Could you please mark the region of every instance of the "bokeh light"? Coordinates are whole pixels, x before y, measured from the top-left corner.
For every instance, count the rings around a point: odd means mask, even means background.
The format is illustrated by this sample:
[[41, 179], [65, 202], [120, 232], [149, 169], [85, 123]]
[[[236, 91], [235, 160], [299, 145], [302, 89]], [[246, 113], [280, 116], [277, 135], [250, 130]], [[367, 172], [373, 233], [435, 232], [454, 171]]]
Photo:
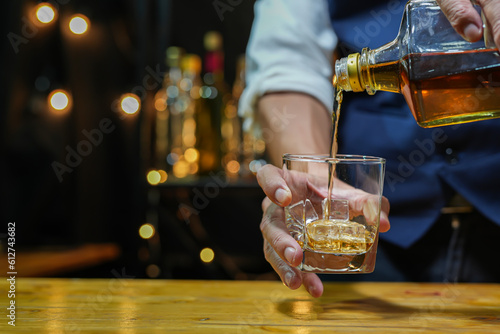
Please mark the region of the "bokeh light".
[[261, 154], [265, 152], [266, 145], [264, 140], [260, 139], [259, 139], [255, 141], [254, 146], [254, 150], [257, 154]]
[[154, 185], [160, 184], [162, 177], [159, 171], [155, 170], [152, 170], [148, 172], [146, 177], [149, 184]]
[[158, 172], [160, 175], [160, 183], [163, 183], [167, 181], [168, 177], [168, 175], [166, 171], [164, 170], [158, 170]]
[[191, 98], [195, 99], [199, 99], [201, 97], [200, 94], [201, 88], [199, 86], [195, 85], [195, 87], [194, 85], [190, 91], [190, 94]]
[[260, 168], [266, 164], [266, 161], [262, 159], [258, 160], [252, 160], [249, 164], [249, 168], [252, 173], [256, 174], [259, 170]]
[[156, 278], [160, 275], [161, 271], [159, 267], [158, 266], [154, 264], [151, 264], [147, 266], [146, 271], [147, 276], [151, 278]]
[[203, 262], [208, 263], [212, 262], [214, 259], [214, 255], [215, 257], [214, 251], [210, 248], [205, 248], [201, 250], [200, 254], [200, 258]]
[[71, 98], [70, 94], [66, 91], [61, 89], [58, 89], [51, 92], [48, 97], [48, 102], [50, 109], [53, 113], [58, 114], [65, 114], [70, 110], [71, 106]]
[[86, 33], [89, 29], [90, 23], [89, 19], [84, 15], [80, 14], [75, 14], [70, 20], [69, 24], [69, 28], [71, 32], [77, 35], [81, 35]]
[[189, 165], [189, 171], [188, 173], [193, 175], [197, 173], [199, 169], [199, 167], [197, 163], [192, 163], [190, 164]]
[[140, 227], [139, 232], [140, 237], [144, 239], [149, 239], [154, 236], [155, 232], [155, 229], [151, 224], [147, 223], [145, 224], [144, 224]]
[[179, 158], [178, 154], [172, 152], [168, 154], [166, 160], [169, 165], [174, 165], [179, 159]]
[[198, 160], [199, 156], [199, 155], [198, 151], [194, 148], [189, 148], [185, 151], [184, 156], [185, 160], [190, 163], [196, 162]]
[[120, 107], [121, 111], [129, 115], [131, 115], [136, 114], [139, 110], [141, 106], [140, 100], [138, 96], [134, 94], [125, 94], [121, 97], [120, 102]]
[[238, 173], [240, 169], [240, 165], [238, 161], [234, 160], [230, 160], [226, 166], [226, 168], [229, 173], [236, 174]]
[[232, 105], [228, 104], [225, 109], [224, 112], [226, 117], [229, 119], [235, 118], [237, 115], [237, 107], [234, 105]]
[[39, 23], [46, 24], [50, 23], [55, 19], [56, 15], [56, 11], [52, 5], [48, 3], [39, 3], [35, 9], [35, 14], [36, 18]]
[[189, 146], [194, 146], [196, 143], [196, 135], [193, 133], [188, 133], [184, 135], [183, 136], [182, 138], [184, 145]]
[[155, 105], [155, 109], [158, 111], [165, 111], [167, 107], [167, 103], [165, 98], [157, 98], [154, 103]]
[[178, 160], [173, 166], [173, 172], [176, 178], [183, 178], [187, 176], [189, 172], [190, 168], [190, 165], [184, 160]]

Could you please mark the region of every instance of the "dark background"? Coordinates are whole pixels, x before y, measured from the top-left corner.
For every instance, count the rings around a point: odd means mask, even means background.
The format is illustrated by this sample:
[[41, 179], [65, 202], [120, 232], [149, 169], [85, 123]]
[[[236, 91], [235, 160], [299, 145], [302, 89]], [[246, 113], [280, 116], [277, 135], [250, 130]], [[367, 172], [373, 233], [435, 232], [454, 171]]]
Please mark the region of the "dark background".
[[[235, 6], [226, 1], [184, 0], [110, 0], [104, 1], [62, 0], [53, 2], [59, 10], [58, 20], [47, 26], [34, 28], [27, 23], [28, 11], [38, 2], [10, 0], [2, 5], [2, 66], [0, 124], [0, 222], [6, 231], [8, 221], [16, 221], [16, 246], [18, 251], [32, 252], [57, 249], [61, 252], [89, 243], [113, 243], [119, 246], [122, 254], [113, 261], [77, 270], [68, 270], [57, 275], [67, 276], [107, 277], [114, 268], [127, 267], [127, 273], [136, 277], [147, 277], [145, 267], [155, 262], [162, 271], [157, 277], [186, 278], [264, 278], [270, 270], [262, 259], [262, 242], [259, 231], [261, 191], [253, 184], [225, 188], [197, 218], [206, 233], [201, 235], [178, 217], [179, 198], [191, 198], [193, 187], [204, 187], [202, 183], [157, 189], [160, 200], [151, 204], [151, 192], [144, 177], [146, 169], [141, 133], [144, 115], [147, 111], [147, 102], [160, 86], [148, 90], [143, 99], [143, 109], [136, 118], [123, 119], [110, 107], [120, 95], [136, 87], [141, 87], [149, 69], [166, 71], [165, 51], [168, 46], [180, 46], [190, 53], [204, 55], [203, 37], [208, 30], [220, 31], [224, 37], [225, 79], [230, 86], [234, 82], [237, 57], [244, 53], [252, 22], [254, 0], [243, 0]], [[54, 161], [64, 163], [68, 152], [66, 147], [75, 148], [84, 137], [82, 131], [96, 129], [103, 119], [109, 119], [114, 129], [70, 172], [63, 173], [61, 183], [52, 166]], [[46, 100], [49, 92], [57, 88], [65, 88], [73, 94], [73, 109], [64, 117], [51, 117], [46, 111]], [[67, 35], [63, 22], [76, 13], [85, 14], [91, 21], [90, 31], [83, 38]], [[152, 245], [138, 236], [138, 229], [145, 221], [152, 208], [159, 213], [158, 234]], [[216, 260], [210, 265], [202, 264], [198, 258], [199, 249], [208, 246], [216, 250]], [[17, 46], [11, 43], [12, 34], [19, 37]]]

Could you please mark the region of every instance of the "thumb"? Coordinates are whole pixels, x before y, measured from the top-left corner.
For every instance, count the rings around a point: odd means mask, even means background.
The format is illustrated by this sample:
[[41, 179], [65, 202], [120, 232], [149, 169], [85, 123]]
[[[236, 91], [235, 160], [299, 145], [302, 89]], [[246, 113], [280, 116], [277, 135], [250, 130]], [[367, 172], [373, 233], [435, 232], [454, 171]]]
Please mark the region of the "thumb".
[[450, 22], [454, 29], [466, 40], [470, 42], [477, 42], [482, 36], [483, 31], [482, 27], [483, 25], [480, 16], [474, 8], [470, 0], [437, 0], [438, 3], [441, 9]]

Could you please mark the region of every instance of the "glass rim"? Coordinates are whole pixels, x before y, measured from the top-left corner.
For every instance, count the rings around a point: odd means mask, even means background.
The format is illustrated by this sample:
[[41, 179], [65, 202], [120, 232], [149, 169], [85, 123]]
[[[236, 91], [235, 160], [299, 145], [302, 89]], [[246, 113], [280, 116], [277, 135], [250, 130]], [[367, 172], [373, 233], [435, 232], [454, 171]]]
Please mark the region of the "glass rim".
[[335, 158], [332, 157], [328, 154], [295, 154], [285, 153], [282, 157], [283, 161], [293, 161], [316, 162], [322, 162], [345, 163], [371, 163], [376, 164], [381, 163], [381, 164], [385, 163], [386, 159], [380, 157], [361, 155], [337, 154]]

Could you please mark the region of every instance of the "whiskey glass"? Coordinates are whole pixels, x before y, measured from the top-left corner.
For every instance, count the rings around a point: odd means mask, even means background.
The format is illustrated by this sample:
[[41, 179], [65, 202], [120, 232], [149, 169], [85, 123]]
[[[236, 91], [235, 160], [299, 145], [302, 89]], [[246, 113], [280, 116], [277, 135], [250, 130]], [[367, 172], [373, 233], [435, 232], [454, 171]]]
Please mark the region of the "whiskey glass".
[[324, 155], [284, 154], [283, 159], [283, 175], [292, 193], [292, 202], [285, 209], [286, 224], [290, 233], [301, 247], [303, 252], [303, 262], [297, 267], [304, 272], [325, 273], [369, 273], [374, 271], [377, 247], [385, 167], [385, 159], [376, 157], [352, 155], [338, 155], [334, 158]]

